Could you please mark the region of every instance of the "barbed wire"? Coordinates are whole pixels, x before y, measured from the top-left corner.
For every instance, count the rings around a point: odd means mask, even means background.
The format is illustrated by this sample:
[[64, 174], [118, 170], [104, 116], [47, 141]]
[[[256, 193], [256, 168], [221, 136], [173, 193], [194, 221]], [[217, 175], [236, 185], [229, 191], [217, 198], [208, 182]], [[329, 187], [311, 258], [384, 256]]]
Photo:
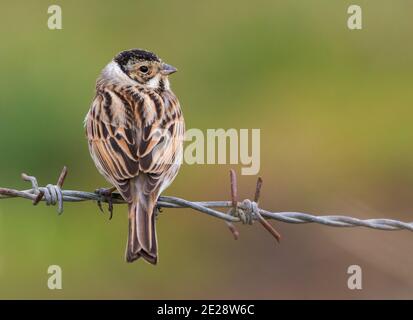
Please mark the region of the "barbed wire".
[[[240, 222], [244, 224], [251, 224], [255, 221], [259, 221], [271, 234], [277, 241], [281, 239], [280, 235], [267, 220], [270, 219], [293, 224], [315, 223], [335, 227], [363, 227], [388, 231], [403, 230], [413, 231], [413, 222], [409, 223], [391, 219], [362, 219], [341, 215], [328, 215], [320, 216], [299, 212], [273, 212], [260, 208], [258, 204], [263, 180], [258, 177], [255, 193], [253, 200], [247, 199], [238, 202], [237, 189], [237, 180], [235, 171], [230, 170], [231, 196], [231, 201], [191, 201], [171, 196], [160, 196], [157, 203], [157, 208], [190, 208], [196, 211], [224, 220], [227, 224], [235, 239], [239, 238], [239, 233], [233, 223]], [[44, 187], [40, 187], [35, 177], [22, 173], [22, 179], [31, 183], [32, 189], [20, 190], [5, 188], [0, 188], [0, 199], [13, 198], [17, 197], [31, 200], [35, 206], [43, 200], [48, 205], [58, 205], [57, 211], [60, 215], [63, 211], [63, 202], [96, 201], [101, 209], [101, 202], [108, 203], [110, 212], [112, 217], [113, 204], [126, 204], [120, 194], [113, 192], [113, 188], [105, 192], [100, 189], [94, 192], [71, 190], [62, 190], [63, 184], [68, 172], [66, 167], [64, 167], [55, 185], [49, 184]], [[218, 209], [230, 208], [225, 213]]]

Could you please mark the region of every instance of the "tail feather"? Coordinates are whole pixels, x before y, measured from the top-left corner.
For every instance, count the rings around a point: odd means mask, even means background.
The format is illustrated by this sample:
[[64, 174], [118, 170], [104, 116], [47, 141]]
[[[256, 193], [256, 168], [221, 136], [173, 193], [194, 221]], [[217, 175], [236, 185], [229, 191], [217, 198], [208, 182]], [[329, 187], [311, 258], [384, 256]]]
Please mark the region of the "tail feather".
[[155, 226], [155, 218], [154, 209], [156, 201], [149, 196], [140, 193], [138, 197], [131, 202], [128, 206], [129, 212], [129, 231], [126, 252], [126, 262], [132, 262], [141, 257], [150, 263], [155, 265], [158, 259], [157, 246], [157, 242]]

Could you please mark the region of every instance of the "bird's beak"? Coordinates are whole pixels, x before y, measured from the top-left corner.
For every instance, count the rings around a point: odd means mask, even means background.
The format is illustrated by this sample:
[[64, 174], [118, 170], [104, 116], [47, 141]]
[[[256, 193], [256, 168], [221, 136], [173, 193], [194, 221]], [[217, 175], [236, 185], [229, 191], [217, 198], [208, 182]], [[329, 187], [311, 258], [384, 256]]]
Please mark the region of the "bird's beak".
[[161, 73], [164, 75], [169, 75], [173, 73], [177, 72], [177, 68], [174, 67], [168, 64], [164, 63], [163, 62], [162, 67]]

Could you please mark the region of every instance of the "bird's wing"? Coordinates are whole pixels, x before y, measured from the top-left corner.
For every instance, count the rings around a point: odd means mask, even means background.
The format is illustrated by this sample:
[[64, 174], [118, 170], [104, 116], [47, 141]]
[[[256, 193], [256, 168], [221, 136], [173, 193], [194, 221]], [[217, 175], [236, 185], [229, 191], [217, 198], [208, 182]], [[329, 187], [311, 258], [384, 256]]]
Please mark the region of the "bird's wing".
[[174, 160], [178, 142], [169, 136], [184, 129], [171, 117], [166, 117], [164, 109], [164, 102], [159, 96], [152, 94], [140, 94], [111, 89], [98, 90], [91, 108], [85, 120], [86, 132], [88, 138], [90, 151], [98, 169], [120, 192], [127, 202], [132, 200], [130, 180], [138, 176], [140, 172], [147, 173], [151, 181], [148, 185], [152, 190], [159, 184], [159, 178], [167, 172]]

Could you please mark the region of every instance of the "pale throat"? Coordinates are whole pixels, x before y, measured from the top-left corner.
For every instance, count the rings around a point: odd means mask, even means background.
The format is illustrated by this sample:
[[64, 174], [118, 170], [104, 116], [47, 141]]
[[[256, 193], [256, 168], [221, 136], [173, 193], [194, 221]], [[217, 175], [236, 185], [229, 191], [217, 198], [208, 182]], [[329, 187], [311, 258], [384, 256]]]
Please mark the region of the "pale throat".
[[160, 74], [157, 74], [146, 83], [145, 86], [150, 89], [154, 90], [158, 89], [159, 90], [169, 90], [170, 88], [169, 80], [167, 76], [164, 76]]

